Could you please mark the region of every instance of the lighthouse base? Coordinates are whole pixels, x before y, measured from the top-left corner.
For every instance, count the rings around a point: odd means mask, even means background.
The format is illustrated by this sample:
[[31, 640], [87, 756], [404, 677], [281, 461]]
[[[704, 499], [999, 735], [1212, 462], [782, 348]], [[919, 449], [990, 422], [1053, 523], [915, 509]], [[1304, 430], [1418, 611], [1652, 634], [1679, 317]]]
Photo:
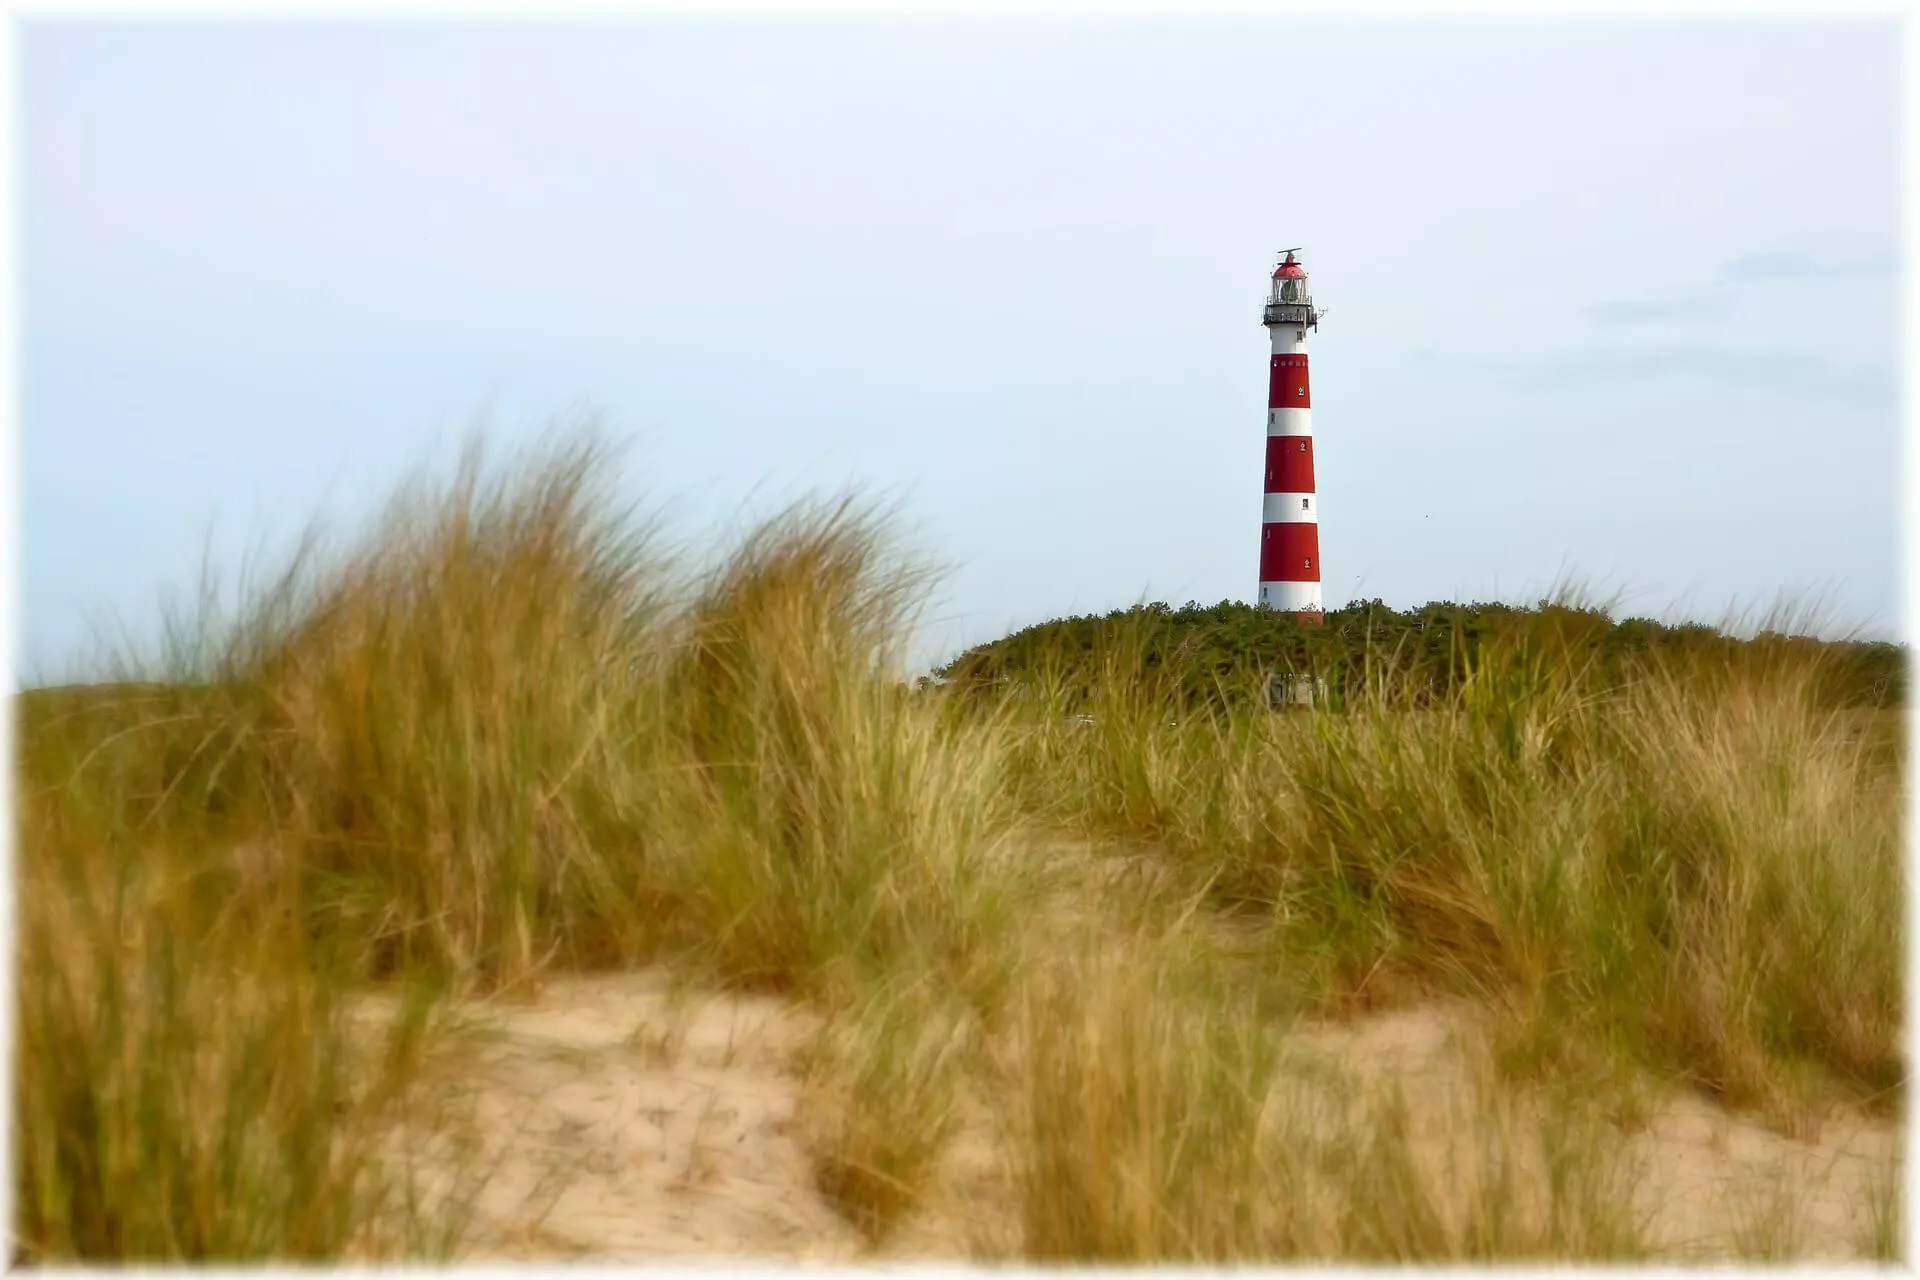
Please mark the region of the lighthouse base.
[[1302, 616], [1302, 622], [1318, 622], [1322, 609], [1319, 582], [1281, 581], [1262, 581], [1259, 586], [1258, 602], [1260, 606], [1280, 612], [1291, 612], [1301, 615], [1314, 614], [1312, 620]]

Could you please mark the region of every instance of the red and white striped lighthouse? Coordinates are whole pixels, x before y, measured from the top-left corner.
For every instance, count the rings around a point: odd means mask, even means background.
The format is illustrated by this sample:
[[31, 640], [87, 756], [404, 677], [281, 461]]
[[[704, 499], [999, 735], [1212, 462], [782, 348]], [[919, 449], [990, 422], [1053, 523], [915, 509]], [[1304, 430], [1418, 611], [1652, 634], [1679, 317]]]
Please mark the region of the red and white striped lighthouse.
[[1296, 613], [1302, 622], [1320, 622], [1323, 613], [1306, 338], [1309, 329], [1317, 329], [1318, 316], [1309, 294], [1307, 273], [1289, 250], [1274, 272], [1263, 321], [1272, 336], [1259, 593], [1260, 606]]

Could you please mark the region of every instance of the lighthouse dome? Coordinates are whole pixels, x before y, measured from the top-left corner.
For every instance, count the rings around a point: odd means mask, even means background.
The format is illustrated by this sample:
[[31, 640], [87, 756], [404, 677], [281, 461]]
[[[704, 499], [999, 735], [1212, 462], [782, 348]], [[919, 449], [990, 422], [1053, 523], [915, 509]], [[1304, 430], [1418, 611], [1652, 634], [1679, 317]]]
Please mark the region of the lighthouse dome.
[[[1305, 324], [1312, 324], [1311, 301], [1308, 292], [1307, 272], [1296, 258], [1293, 251], [1286, 251], [1285, 260], [1274, 270], [1269, 305], [1275, 307], [1299, 307], [1307, 309], [1302, 318]], [[1270, 314], [1268, 323], [1273, 322]]]

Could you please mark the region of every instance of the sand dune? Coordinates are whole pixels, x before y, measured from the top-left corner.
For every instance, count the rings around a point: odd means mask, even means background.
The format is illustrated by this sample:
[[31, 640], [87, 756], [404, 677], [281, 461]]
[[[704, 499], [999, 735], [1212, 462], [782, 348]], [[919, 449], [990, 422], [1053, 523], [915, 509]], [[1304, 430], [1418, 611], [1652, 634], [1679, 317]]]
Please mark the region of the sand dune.
[[[651, 971], [550, 981], [532, 998], [467, 1005], [445, 1097], [460, 1102], [466, 1169], [483, 1179], [466, 1224], [464, 1255], [470, 1261], [654, 1262], [678, 1258], [851, 1261], [866, 1257], [960, 1259], [1018, 1252], [1018, 1212], [993, 1130], [983, 1120], [956, 1137], [937, 1193], [874, 1250], [817, 1190], [804, 1136], [801, 1056], [816, 1030], [815, 1020], [776, 999], [676, 990], [667, 974]], [[1693, 1261], [1788, 1252], [1801, 1259], [1843, 1261], [1867, 1256], [1873, 1236], [1875, 1195], [1899, 1157], [1899, 1130], [1887, 1122], [1835, 1115], [1804, 1140], [1786, 1136], [1683, 1092], [1655, 1098], [1637, 1123], [1606, 1133], [1636, 1172], [1633, 1201], [1645, 1240], [1664, 1258]], [[1508, 1084], [1491, 1095], [1475, 1013], [1464, 1005], [1438, 1004], [1299, 1030], [1278, 1088], [1296, 1105], [1367, 1108], [1389, 1088], [1402, 1098], [1414, 1145], [1435, 1186], [1468, 1194], [1492, 1150], [1533, 1149], [1513, 1137], [1540, 1120], [1543, 1102]], [[444, 1138], [415, 1176], [444, 1187], [456, 1144]], [[1547, 1176], [1521, 1158], [1522, 1178]]]

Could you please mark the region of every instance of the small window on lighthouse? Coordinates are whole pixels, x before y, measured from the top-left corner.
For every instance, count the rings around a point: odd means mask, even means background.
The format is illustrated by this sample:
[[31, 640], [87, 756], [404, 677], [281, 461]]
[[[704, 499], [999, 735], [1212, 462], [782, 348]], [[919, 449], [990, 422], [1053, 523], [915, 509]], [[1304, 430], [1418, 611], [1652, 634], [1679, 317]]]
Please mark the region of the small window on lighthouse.
[[1302, 498], [1301, 503], [1301, 509], [1304, 511], [1310, 509], [1310, 499], [1306, 498]]
[[1308, 447], [1307, 443], [1303, 438], [1299, 445], [1299, 452], [1306, 452]]
[[1309, 569], [1312, 567], [1311, 560], [1310, 558], [1303, 558], [1303, 567]]

